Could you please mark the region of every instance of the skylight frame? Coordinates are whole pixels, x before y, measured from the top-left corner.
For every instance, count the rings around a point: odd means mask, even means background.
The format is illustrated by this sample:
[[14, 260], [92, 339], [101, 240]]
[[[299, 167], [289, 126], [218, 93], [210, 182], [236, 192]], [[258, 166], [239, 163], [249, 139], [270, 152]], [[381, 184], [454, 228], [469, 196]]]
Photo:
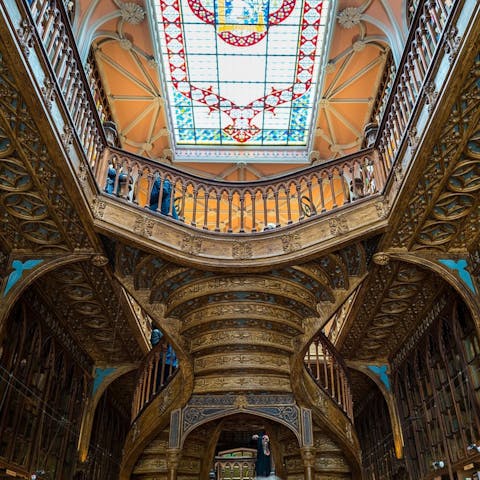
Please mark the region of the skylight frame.
[[[247, 142], [227, 145], [209, 144], [182, 144], [177, 142], [178, 136], [175, 132], [176, 121], [172, 112], [175, 107], [171, 107], [171, 97], [174, 89], [169, 87], [170, 78], [170, 67], [167, 74], [165, 66], [169, 67], [162, 52], [162, 41], [165, 45], [164, 29], [157, 28], [158, 19], [156, 11], [160, 9], [160, 0], [151, 0], [147, 3], [149, 14], [149, 22], [162, 84], [172, 155], [176, 162], [188, 162], [197, 161], [205, 163], [215, 162], [290, 163], [304, 164], [309, 163], [309, 153], [312, 147], [318, 110], [319, 98], [323, 87], [325, 68], [333, 30], [332, 20], [336, 10], [336, 0], [324, 0], [321, 19], [323, 34], [320, 50], [315, 53], [316, 63], [316, 72], [311, 81], [315, 84], [315, 88], [309, 88], [309, 94], [312, 98], [309, 108], [310, 125], [305, 137], [305, 142], [301, 145], [278, 144], [274, 145], [257, 145]], [[296, 0], [295, 9], [300, 4], [303, 10], [305, 2], [314, 0]], [[206, 28], [211, 28], [215, 36], [215, 25], [205, 25]], [[177, 0], [185, 6], [188, 0]], [[300, 25], [297, 21], [296, 28], [300, 29]], [[189, 0], [194, 3], [200, 0]], [[190, 87], [195, 83], [191, 80]], [[182, 25], [182, 39], [184, 34]], [[275, 24], [270, 29], [276, 28]], [[294, 52], [298, 55], [298, 49]]]

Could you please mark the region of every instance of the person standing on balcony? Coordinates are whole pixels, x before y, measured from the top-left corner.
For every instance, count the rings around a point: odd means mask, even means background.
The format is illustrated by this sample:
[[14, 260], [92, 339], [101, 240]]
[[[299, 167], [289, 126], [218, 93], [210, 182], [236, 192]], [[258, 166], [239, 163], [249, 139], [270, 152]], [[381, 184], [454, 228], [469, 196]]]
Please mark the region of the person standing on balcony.
[[[174, 203], [172, 206], [172, 202], [174, 201], [172, 190], [172, 184], [168, 178], [165, 178], [163, 182], [162, 191], [162, 195], [160, 209], [160, 213], [164, 215], [171, 215], [171, 218], [178, 219], [178, 215]], [[158, 175], [153, 184], [150, 196], [149, 207], [152, 210], [157, 211], [159, 202], [161, 179]]]

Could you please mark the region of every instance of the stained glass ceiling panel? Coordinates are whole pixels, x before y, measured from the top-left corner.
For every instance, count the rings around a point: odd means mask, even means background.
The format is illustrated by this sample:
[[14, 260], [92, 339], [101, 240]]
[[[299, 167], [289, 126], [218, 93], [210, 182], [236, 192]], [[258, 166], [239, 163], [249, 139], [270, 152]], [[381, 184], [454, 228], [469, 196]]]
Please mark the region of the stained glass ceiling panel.
[[293, 161], [295, 156], [305, 156], [310, 140], [318, 88], [322, 80], [321, 70], [327, 37], [328, 12], [330, 0], [152, 0], [157, 52], [161, 60], [162, 77], [176, 157], [183, 155], [199, 158], [196, 150], [211, 147], [225, 156], [242, 154], [259, 159], [264, 151], [271, 157], [280, 146], [285, 157], [285, 146], [292, 149], [286, 160]]

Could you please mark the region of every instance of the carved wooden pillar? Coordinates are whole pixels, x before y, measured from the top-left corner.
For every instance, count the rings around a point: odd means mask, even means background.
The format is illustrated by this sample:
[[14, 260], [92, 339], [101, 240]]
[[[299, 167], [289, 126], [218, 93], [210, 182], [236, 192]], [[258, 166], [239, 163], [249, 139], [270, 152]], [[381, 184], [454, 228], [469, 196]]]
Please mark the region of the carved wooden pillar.
[[304, 467], [304, 476], [305, 480], [313, 480], [314, 478], [315, 453], [315, 449], [310, 446], [305, 446], [300, 449]]
[[177, 448], [168, 448], [166, 451], [166, 456], [168, 475], [168, 480], [177, 480], [177, 472], [179, 464], [181, 454], [181, 450]]

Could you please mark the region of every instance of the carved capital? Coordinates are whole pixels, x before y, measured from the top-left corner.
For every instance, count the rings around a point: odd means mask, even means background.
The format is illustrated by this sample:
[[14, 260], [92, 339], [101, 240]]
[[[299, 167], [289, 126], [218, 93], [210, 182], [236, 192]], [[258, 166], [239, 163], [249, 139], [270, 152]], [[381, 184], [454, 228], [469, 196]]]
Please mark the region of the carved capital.
[[314, 467], [315, 463], [315, 450], [313, 447], [307, 446], [309, 447], [305, 446], [300, 448], [300, 450], [304, 466], [305, 467]]
[[166, 448], [166, 453], [167, 467], [171, 470], [177, 470], [180, 461], [181, 455], [181, 449], [177, 448], [168, 448], [167, 450]]

